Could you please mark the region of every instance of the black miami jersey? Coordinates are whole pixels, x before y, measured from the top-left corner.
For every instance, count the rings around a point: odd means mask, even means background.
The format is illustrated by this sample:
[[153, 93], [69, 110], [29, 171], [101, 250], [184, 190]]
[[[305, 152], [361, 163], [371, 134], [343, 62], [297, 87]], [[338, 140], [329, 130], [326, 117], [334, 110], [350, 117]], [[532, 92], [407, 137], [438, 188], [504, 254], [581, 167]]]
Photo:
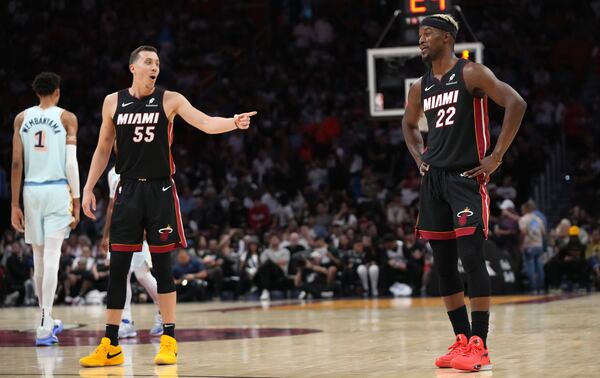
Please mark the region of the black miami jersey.
[[479, 165], [490, 145], [487, 111], [487, 97], [480, 98], [472, 95], [467, 89], [463, 75], [463, 67], [470, 62], [460, 58], [453, 68], [446, 73], [440, 80], [434, 77], [431, 69], [421, 78], [421, 100], [422, 108], [427, 120], [429, 130], [426, 150], [422, 157], [423, 161], [434, 167], [449, 169], [469, 169]]
[[139, 178], [152, 179], [169, 177], [175, 173], [175, 167], [171, 151], [171, 146], [173, 139], [173, 125], [168, 119], [163, 107], [164, 89], [156, 88], [153, 94], [140, 99], [133, 97], [127, 88], [118, 92], [118, 103], [113, 119], [116, 130], [116, 138], [117, 148], [115, 169], [117, 173], [126, 178]]

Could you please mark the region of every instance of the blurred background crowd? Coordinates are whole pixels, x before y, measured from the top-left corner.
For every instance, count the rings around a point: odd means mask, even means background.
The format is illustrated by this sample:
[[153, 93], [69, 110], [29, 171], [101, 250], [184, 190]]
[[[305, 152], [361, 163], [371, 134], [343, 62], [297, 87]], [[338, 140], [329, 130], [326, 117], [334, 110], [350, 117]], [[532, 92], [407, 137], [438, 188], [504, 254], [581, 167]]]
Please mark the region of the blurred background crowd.
[[[215, 136], [204, 135], [178, 119], [175, 123], [174, 157], [177, 169], [176, 179], [188, 248], [171, 254], [179, 301], [250, 298], [369, 296], [407, 296], [436, 295], [431, 272], [435, 265], [428, 244], [413, 235], [421, 179], [404, 143], [399, 120], [369, 119], [366, 94], [366, 49], [373, 47], [395, 7], [393, 2], [361, 0], [313, 1], [290, 0], [257, 2], [200, 0], [173, 3], [162, 11], [158, 1], [136, 2], [83, 0], [76, 2], [58, 0], [35, 2], [12, 0], [3, 3], [0, 15], [3, 63], [0, 69], [0, 288], [1, 305], [34, 305], [31, 248], [10, 227], [10, 173], [12, 125], [16, 113], [37, 102], [29, 84], [39, 71], [54, 71], [63, 76], [61, 106], [73, 111], [79, 118], [78, 151], [80, 175], [84, 183], [99, 133], [101, 101], [107, 94], [129, 86], [128, 54], [141, 43], [158, 46], [161, 62], [159, 85], [182, 93], [207, 114], [229, 116], [237, 112], [255, 110], [259, 112], [252, 129]], [[600, 289], [600, 153], [600, 38], [600, 1], [464, 1], [460, 3], [478, 39], [486, 45], [484, 63], [520, 93], [529, 105], [521, 130], [488, 187], [491, 199], [490, 242], [510, 265], [516, 293]], [[94, 190], [97, 198], [96, 222], [85, 217], [62, 246], [58, 301], [75, 305], [96, 302], [106, 288], [109, 258], [101, 246], [109, 188], [104, 177]], [[555, 150], [563, 150], [563, 168], [544, 207], [537, 205], [535, 188]], [[490, 129], [493, 139], [500, 133], [502, 109], [490, 106]], [[407, 45], [399, 23], [393, 27], [383, 46]], [[135, 301], [148, 301], [146, 294], [134, 284]], [[536, 18], [546, 28], [534, 30], [529, 20]], [[469, 38], [460, 32], [459, 41]]]

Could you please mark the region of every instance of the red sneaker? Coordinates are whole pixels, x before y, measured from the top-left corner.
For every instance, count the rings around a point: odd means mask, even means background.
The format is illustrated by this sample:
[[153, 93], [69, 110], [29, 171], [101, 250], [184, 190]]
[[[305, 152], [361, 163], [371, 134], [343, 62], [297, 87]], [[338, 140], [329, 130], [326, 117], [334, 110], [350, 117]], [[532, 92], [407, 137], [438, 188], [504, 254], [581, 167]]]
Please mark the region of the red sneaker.
[[489, 356], [488, 349], [485, 348], [483, 341], [479, 336], [472, 336], [470, 339], [466, 349], [458, 356], [451, 361], [451, 367], [460, 370], [475, 371], [492, 370], [492, 365]]
[[457, 334], [455, 343], [448, 348], [449, 351], [444, 355], [436, 359], [435, 365], [440, 368], [448, 368], [452, 367], [451, 363], [453, 359], [463, 353], [466, 349], [468, 344], [468, 340], [464, 334]]

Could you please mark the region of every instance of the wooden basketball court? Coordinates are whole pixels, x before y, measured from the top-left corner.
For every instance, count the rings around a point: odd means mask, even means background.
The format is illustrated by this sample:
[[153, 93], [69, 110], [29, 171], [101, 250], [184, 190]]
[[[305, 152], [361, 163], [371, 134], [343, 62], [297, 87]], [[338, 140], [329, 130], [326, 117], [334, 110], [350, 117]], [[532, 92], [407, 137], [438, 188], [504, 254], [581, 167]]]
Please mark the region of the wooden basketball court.
[[[351, 377], [464, 377], [465, 373], [450, 369], [437, 369], [432, 363], [451, 343], [453, 337], [440, 298], [419, 298], [415, 299], [343, 300], [312, 302], [273, 302], [263, 305], [259, 302], [217, 302], [179, 305], [177, 316], [177, 337], [179, 341], [179, 365], [154, 367], [152, 359], [158, 348], [158, 339], [149, 337], [147, 330], [152, 324], [155, 308], [150, 305], [134, 305], [133, 312], [139, 337], [122, 342], [127, 361], [120, 367], [83, 369], [77, 359], [93, 350], [104, 332], [104, 307], [96, 306], [55, 308], [54, 315], [65, 323], [66, 330], [59, 335], [60, 345], [52, 347], [33, 347], [34, 338], [33, 325], [38, 315], [38, 308], [0, 308], [0, 376], [21, 377], [110, 377], [148, 376], [171, 377]], [[600, 353], [600, 295], [577, 296], [515, 296], [494, 298], [489, 342], [493, 371], [474, 373], [468, 376], [527, 377], [598, 377]]]

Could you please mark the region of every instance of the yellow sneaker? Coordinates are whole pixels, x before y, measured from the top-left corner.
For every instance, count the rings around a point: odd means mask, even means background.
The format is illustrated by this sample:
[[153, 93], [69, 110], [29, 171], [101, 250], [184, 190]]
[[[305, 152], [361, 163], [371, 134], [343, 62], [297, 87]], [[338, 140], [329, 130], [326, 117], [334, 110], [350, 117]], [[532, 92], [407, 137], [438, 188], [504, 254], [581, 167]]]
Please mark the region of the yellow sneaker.
[[160, 339], [160, 348], [154, 359], [155, 364], [160, 365], [171, 365], [177, 363], [177, 343], [175, 339], [167, 335], [162, 335]]
[[106, 337], [103, 337], [99, 346], [89, 355], [84, 357], [79, 360], [82, 367], [93, 367], [110, 366], [122, 364], [124, 361], [124, 355], [121, 346], [114, 346], [110, 345], [110, 339]]

